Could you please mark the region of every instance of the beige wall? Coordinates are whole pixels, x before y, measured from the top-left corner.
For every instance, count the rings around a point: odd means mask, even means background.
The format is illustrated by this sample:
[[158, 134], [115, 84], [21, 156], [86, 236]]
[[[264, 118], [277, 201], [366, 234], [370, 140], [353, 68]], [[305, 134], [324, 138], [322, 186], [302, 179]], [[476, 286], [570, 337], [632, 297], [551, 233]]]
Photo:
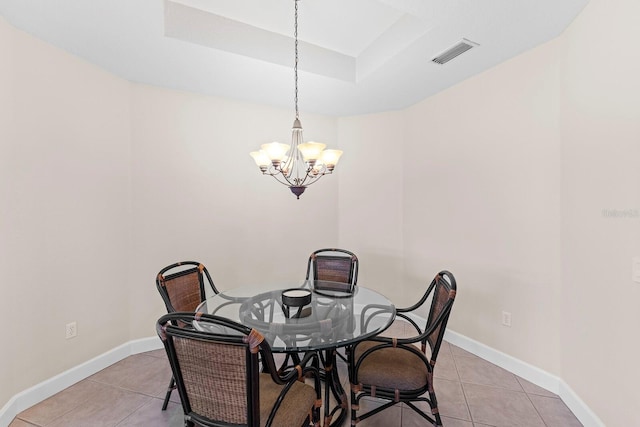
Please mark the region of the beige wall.
[[[129, 239], [131, 218], [130, 199], [130, 127], [129, 96], [130, 84], [51, 46], [19, 32], [0, 20], [0, 107], [1, 181], [0, 204], [2, 211], [0, 223], [2, 290], [0, 309], [5, 319], [0, 368], [0, 401], [2, 405], [14, 394], [121, 344], [129, 339]], [[78, 322], [78, 337], [65, 341], [65, 324], [74, 320]]]
[[[565, 34], [566, 52], [563, 56], [562, 116], [563, 265], [562, 376], [608, 426], [640, 426], [639, 402], [640, 367], [638, 363], [640, 315], [640, 284], [631, 280], [631, 259], [640, 255], [640, 109], [637, 104], [640, 94], [640, 58], [636, 45], [640, 35], [637, 19], [640, 15], [640, 2], [635, 0], [597, 1], [593, 0]], [[602, 210], [631, 211], [632, 217], [606, 217]]]
[[[364, 162], [390, 158], [393, 168], [376, 168], [372, 179], [363, 179], [365, 168], [360, 165], [358, 187], [345, 192], [354, 171], [341, 173], [340, 240], [357, 242], [359, 250], [400, 255], [404, 261], [399, 269], [389, 258], [389, 267], [398, 274], [391, 292], [399, 303], [407, 303], [418, 294], [435, 271], [446, 267], [455, 273], [461, 287], [450, 325], [453, 330], [561, 377], [608, 426], [640, 425], [637, 410], [640, 369], [637, 365], [640, 285], [631, 281], [631, 258], [640, 255], [640, 110], [636, 105], [640, 90], [640, 59], [633, 46], [640, 36], [635, 20], [640, 14], [640, 3], [630, 0], [593, 0], [562, 36], [399, 113], [341, 118], [340, 138], [347, 151], [355, 146]], [[366, 212], [350, 216], [347, 207], [357, 209], [351, 198], [373, 195], [389, 204], [363, 201]], [[500, 325], [502, 309], [512, 313], [513, 327], [507, 328]], [[603, 210], [617, 210], [632, 216], [615, 218], [603, 216]], [[401, 223], [402, 234], [387, 240], [389, 230], [396, 230]], [[383, 156], [395, 148], [400, 156]], [[379, 132], [382, 126], [394, 132]]]
[[[405, 157], [414, 161], [405, 163], [404, 174], [405, 205], [403, 210], [406, 234], [404, 238], [407, 286], [417, 292], [438, 269], [450, 269], [460, 281], [459, 299], [450, 326], [454, 330], [555, 374], [560, 371], [559, 337], [558, 333], [560, 285], [560, 149], [558, 129], [558, 90], [557, 43], [551, 43], [458, 85], [407, 110], [408, 131]], [[501, 326], [502, 310], [512, 313], [512, 328]]]
[[[165, 310], [154, 284], [155, 275], [160, 268], [177, 261], [191, 259], [205, 263], [217, 287], [222, 290], [243, 284], [271, 280], [304, 278], [308, 256], [315, 248], [338, 245], [337, 214], [338, 175], [323, 178], [321, 183], [310, 186], [298, 201], [286, 187], [262, 175], [248, 153], [264, 143], [273, 141], [290, 142], [293, 111], [136, 85], [132, 92], [133, 242], [133, 266], [131, 287], [132, 337], [144, 337], [154, 334], [154, 322]], [[336, 118], [300, 114], [307, 138], [337, 146]]]
[[[358, 155], [359, 165], [348, 165], [341, 174], [340, 239], [364, 253], [378, 254], [380, 261], [375, 263], [386, 281], [374, 275], [369, 279], [384, 291], [390, 292], [397, 304], [408, 305], [416, 301], [435, 274], [444, 268], [452, 271], [460, 283], [460, 291], [450, 326], [456, 331], [555, 374], [560, 374], [559, 332], [561, 275], [560, 256], [560, 170], [558, 41], [517, 58], [426, 100], [402, 112], [342, 118], [340, 132], [342, 145]], [[512, 328], [501, 326], [502, 310], [512, 313]]]
[[[402, 180], [404, 131], [404, 113], [398, 112], [355, 117], [341, 118], [339, 122], [340, 145], [346, 150], [339, 166], [339, 234], [340, 246], [352, 250], [358, 255], [360, 263], [359, 284], [375, 289], [393, 297], [397, 304], [405, 300], [402, 283], [403, 259], [403, 231], [402, 212], [403, 184]], [[393, 296], [389, 293], [393, 288]]]
[[[0, 19], [0, 113], [7, 112], [0, 119], [2, 221], [1, 225], [3, 288], [2, 313], [20, 328], [8, 328], [8, 343], [0, 354], [0, 407], [15, 394], [132, 339], [154, 336], [154, 322], [165, 310], [154, 284], [157, 270], [176, 261], [193, 259], [207, 264], [219, 289], [267, 280], [304, 278], [308, 253], [321, 246], [338, 245], [337, 175], [309, 188], [300, 200], [271, 178], [263, 177], [247, 153], [272, 140], [289, 141], [294, 114], [290, 111], [131, 84], [16, 30]], [[306, 137], [337, 145], [337, 118], [302, 114]], [[64, 340], [65, 323], [77, 320], [78, 337]]]
[[[11, 263], [9, 245], [6, 244], [10, 232], [7, 219], [10, 212], [9, 200], [12, 192], [10, 182], [11, 175], [9, 171], [12, 160], [9, 155], [3, 154], [11, 151], [10, 141], [14, 139], [13, 114], [13, 90], [12, 83], [14, 74], [13, 29], [0, 20], [0, 64], [4, 65], [0, 67], [0, 154], [0, 204], [0, 243], [0, 271], [7, 271]], [[0, 359], [0, 384], [13, 384], [13, 367], [9, 364], [14, 358], [9, 356], [7, 351], [1, 351]], [[0, 387], [0, 407], [16, 392], [22, 390], [25, 386], [16, 384], [16, 387]], [[0, 311], [6, 314], [13, 303], [8, 298], [4, 297], [0, 299]], [[19, 338], [17, 330], [10, 331], [5, 343], [16, 343]], [[0, 286], [4, 295], [11, 288], [4, 280]]]

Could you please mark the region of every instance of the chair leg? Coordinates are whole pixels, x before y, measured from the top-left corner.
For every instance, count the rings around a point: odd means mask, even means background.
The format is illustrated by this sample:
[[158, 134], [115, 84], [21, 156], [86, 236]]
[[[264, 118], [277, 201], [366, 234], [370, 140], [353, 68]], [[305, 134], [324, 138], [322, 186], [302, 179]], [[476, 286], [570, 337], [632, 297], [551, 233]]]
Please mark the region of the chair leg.
[[175, 380], [173, 376], [172, 375], [165, 397], [162, 408], [163, 411], [166, 410], [169, 402], [170, 397], [172, 392], [175, 387]]
[[350, 399], [351, 425], [355, 425], [356, 423], [355, 422], [357, 418], [357, 410], [359, 410], [359, 403], [356, 399], [356, 394], [353, 389], [353, 386], [350, 382], [349, 386], [350, 390]]
[[436, 422], [435, 425], [438, 426], [442, 426], [442, 421], [440, 416], [436, 397], [435, 392], [429, 392], [429, 396], [430, 396], [429, 402], [431, 409], [432, 414], [434, 417]]

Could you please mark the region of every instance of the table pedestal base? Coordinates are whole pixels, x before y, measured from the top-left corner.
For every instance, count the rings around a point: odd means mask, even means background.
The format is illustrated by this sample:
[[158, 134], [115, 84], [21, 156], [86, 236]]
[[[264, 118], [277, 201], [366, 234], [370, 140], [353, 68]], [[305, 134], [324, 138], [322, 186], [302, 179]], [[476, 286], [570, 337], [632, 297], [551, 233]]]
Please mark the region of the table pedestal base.
[[[345, 391], [342, 387], [338, 373], [337, 362], [336, 356], [337, 352], [337, 348], [332, 348], [324, 350], [324, 355], [320, 352], [320, 359], [323, 366], [323, 378], [325, 382], [324, 397], [324, 426], [341, 426], [349, 411], [349, 407], [348, 398]], [[332, 409], [330, 406], [330, 401], [331, 393], [337, 403]], [[338, 413], [337, 417], [334, 416]]]

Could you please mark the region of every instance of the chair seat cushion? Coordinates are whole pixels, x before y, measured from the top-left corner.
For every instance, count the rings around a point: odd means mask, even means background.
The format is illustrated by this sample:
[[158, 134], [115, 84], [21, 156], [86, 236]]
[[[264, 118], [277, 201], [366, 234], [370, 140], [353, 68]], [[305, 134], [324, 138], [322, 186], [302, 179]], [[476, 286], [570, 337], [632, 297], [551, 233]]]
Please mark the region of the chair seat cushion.
[[[428, 383], [428, 371], [424, 358], [400, 346], [396, 348], [389, 347], [374, 351], [364, 359], [357, 372], [357, 382], [366, 385], [374, 385], [378, 388], [396, 389], [407, 391], [424, 389]], [[363, 353], [368, 349], [381, 343], [367, 340], [357, 345], [355, 352], [355, 360], [359, 360]]]
[[[313, 387], [302, 382], [296, 382], [288, 392], [285, 397], [276, 413], [272, 426], [285, 427], [298, 427], [302, 426], [307, 416], [310, 412], [316, 400], [316, 393]], [[270, 412], [283, 388], [284, 387], [273, 382], [270, 374], [262, 373], [260, 376], [260, 422], [261, 426], [265, 426]]]

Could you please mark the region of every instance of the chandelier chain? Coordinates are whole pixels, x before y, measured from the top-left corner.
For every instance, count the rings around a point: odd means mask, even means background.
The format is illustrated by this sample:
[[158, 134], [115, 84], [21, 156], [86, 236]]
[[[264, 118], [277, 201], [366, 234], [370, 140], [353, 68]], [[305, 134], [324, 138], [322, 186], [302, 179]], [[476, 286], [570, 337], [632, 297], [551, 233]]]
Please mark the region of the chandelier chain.
[[294, 64], [295, 86], [295, 94], [294, 98], [295, 108], [295, 118], [298, 119], [299, 117], [298, 102], [298, 0], [294, 0], [295, 6], [294, 36], [295, 40], [295, 60]]

